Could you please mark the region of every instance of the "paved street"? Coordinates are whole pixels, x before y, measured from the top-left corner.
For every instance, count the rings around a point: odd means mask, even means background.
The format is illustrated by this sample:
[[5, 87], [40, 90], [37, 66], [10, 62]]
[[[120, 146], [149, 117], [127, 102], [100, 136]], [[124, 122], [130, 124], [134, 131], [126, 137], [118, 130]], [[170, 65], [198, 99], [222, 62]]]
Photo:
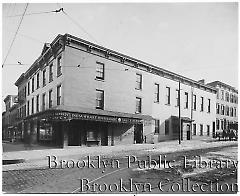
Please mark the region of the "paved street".
[[[196, 184], [211, 183], [217, 185], [227, 182], [236, 183], [237, 173], [237, 142], [220, 142], [204, 140], [202, 141], [187, 141], [183, 143], [181, 150], [177, 145], [170, 150], [163, 147], [165, 143], [152, 146], [137, 146], [141, 151], [137, 150], [135, 146], [120, 151], [120, 147], [113, 153], [102, 152], [100, 157], [97, 156], [99, 152], [93, 153], [91, 148], [82, 148], [84, 151], [89, 150], [90, 154], [77, 154], [69, 156], [57, 157], [57, 161], [51, 156], [51, 168], [47, 168], [46, 160], [33, 160], [28, 163], [24, 163], [29, 166], [24, 168], [24, 164], [21, 164], [17, 167], [13, 165], [9, 165], [3, 166], [3, 191], [10, 193], [55, 193], [59, 192], [64, 193], [78, 193], [82, 192], [86, 193], [105, 193], [109, 192], [136, 193], [148, 193], [151, 185], [151, 193], [171, 192], [181, 192], [185, 190], [178, 190], [178, 186], [182, 181], [182, 179], [186, 179], [182, 184]], [[201, 157], [202, 162], [212, 163], [212, 167], [208, 166], [199, 168], [199, 164], [195, 169], [195, 162], [199, 163], [199, 159], [195, 159], [197, 155]], [[62, 164], [62, 169], [60, 162], [62, 158], [70, 162]], [[198, 186], [195, 192], [202, 192]], [[216, 191], [216, 186], [213, 186], [213, 191]], [[160, 189], [159, 182], [162, 182]], [[57, 163], [57, 167], [55, 169], [55, 163]], [[225, 164], [228, 159], [228, 165]], [[220, 169], [219, 163], [222, 164]], [[232, 193], [229, 188], [228, 192]], [[177, 141], [169, 141], [173, 143]], [[89, 166], [88, 162], [92, 163]], [[112, 149], [110, 147], [105, 149]]]

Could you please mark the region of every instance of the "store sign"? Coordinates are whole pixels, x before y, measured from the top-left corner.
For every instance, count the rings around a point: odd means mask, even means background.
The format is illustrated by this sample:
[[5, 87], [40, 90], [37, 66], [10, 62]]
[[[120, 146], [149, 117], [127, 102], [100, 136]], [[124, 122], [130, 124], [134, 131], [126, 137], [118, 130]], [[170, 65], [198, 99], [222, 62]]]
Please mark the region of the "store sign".
[[53, 114], [48, 117], [52, 120], [69, 120], [74, 119], [89, 120], [98, 121], [109, 122], [124, 123], [141, 124], [142, 124], [142, 121], [140, 119], [136, 119], [124, 118], [116, 117], [102, 116], [91, 114], [90, 114], [72, 113], [68, 112], [54, 112]]

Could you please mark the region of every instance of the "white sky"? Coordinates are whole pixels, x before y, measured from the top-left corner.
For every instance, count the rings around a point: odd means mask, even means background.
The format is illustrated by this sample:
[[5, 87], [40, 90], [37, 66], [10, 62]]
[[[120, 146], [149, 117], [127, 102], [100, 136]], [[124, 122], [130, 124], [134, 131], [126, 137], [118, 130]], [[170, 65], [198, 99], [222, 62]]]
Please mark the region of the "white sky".
[[[14, 84], [23, 71], [24, 73], [40, 54], [43, 47], [44, 42], [51, 42], [59, 34], [68, 33], [90, 41], [95, 42], [90, 36], [94, 37], [98, 44], [163, 68], [180, 74], [195, 80], [204, 79], [208, 82], [219, 80], [230, 85], [237, 87], [238, 81], [238, 3], [198, 3], [100, 3], [99, 4], [93, 3], [88, 4], [82, 3], [69, 4], [65, 3], [57, 4], [58, 3], [29, 4], [26, 14], [40, 12], [57, 10], [60, 6], [92, 36], [88, 35], [70, 20], [62, 13], [58, 13], [27, 15], [24, 18], [11, 51], [2, 70], [2, 97], [4, 98], [9, 94], [17, 94], [17, 88]], [[2, 63], [6, 55], [21, 17], [6, 17], [9, 16], [23, 14], [25, 3], [20, 4], [12, 3], [2, 5]], [[26, 65], [22, 66], [9, 64], [17, 64], [17, 60]]]

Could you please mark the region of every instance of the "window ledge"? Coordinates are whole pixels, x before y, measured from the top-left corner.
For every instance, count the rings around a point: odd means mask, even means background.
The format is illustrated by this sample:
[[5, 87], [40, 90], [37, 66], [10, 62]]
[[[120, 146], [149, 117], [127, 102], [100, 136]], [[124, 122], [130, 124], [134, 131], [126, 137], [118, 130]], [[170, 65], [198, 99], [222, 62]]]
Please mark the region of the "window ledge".
[[161, 102], [157, 101], [155, 101], [153, 102], [159, 104]]
[[166, 104], [164, 105], [171, 106], [171, 104], [170, 104]]

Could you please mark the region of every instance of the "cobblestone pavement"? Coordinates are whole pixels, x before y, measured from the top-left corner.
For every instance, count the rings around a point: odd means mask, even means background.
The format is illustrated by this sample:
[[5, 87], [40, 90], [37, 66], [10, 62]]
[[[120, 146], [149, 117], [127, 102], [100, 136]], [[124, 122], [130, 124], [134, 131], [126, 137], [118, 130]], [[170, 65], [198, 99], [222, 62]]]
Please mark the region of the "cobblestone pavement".
[[[121, 178], [127, 178], [131, 173], [128, 168], [124, 170], [126, 163], [122, 163], [122, 166], [120, 163], [120, 168], [123, 168], [120, 172], [113, 173], [119, 169], [109, 167], [103, 174], [102, 169], [87, 169], [77, 168], [57, 169], [37, 168], [35, 167], [27, 169], [21, 169], [9, 170], [3, 171], [2, 176], [2, 188], [4, 192], [11, 193], [70, 193], [80, 187], [80, 179], [87, 178], [91, 181], [99, 177], [104, 176], [104, 181], [113, 182]], [[180, 156], [180, 152], [171, 153], [172, 160], [176, 156]], [[216, 147], [211, 150], [217, 152], [220, 148]], [[205, 149], [198, 152], [204, 152], [206, 153], [209, 149]], [[145, 157], [150, 153], [155, 153], [153, 152], [145, 152]], [[120, 154], [115, 154], [115, 159], [118, 155], [120, 158]], [[233, 146], [237, 144], [232, 143]], [[230, 152], [224, 151], [228, 154]]]

